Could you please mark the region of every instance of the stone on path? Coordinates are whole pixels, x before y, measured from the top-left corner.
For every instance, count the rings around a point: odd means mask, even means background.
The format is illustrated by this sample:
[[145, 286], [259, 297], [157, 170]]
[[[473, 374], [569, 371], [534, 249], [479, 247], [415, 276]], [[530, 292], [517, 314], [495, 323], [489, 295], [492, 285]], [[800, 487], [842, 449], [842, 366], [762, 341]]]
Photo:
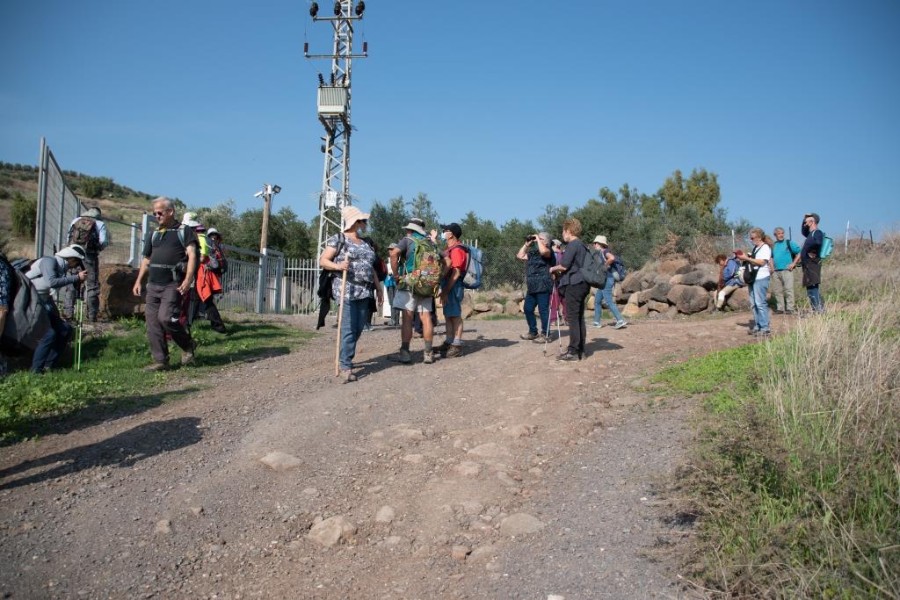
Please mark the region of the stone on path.
[[170, 534], [172, 530], [171, 529], [171, 521], [167, 519], [163, 519], [156, 522], [154, 529], [154, 533], [161, 534]]
[[542, 529], [544, 525], [540, 520], [526, 513], [516, 513], [502, 520], [500, 527], [500, 532], [505, 535], [514, 536], [534, 533]]
[[464, 461], [454, 467], [455, 472], [460, 475], [468, 477], [477, 476], [481, 470], [481, 466], [477, 463], [470, 461]]
[[471, 551], [469, 547], [461, 545], [454, 545], [451, 550], [451, 557], [455, 560], [460, 561], [464, 561]]
[[325, 547], [331, 547], [346, 540], [357, 532], [357, 527], [343, 516], [338, 515], [314, 524], [307, 535], [309, 539]]
[[385, 523], [389, 524], [394, 520], [395, 516], [395, 511], [393, 507], [386, 505], [378, 510], [375, 517], [375, 521], [379, 523]]
[[299, 467], [303, 463], [300, 459], [296, 457], [280, 451], [273, 451], [259, 460], [274, 471], [285, 471]]

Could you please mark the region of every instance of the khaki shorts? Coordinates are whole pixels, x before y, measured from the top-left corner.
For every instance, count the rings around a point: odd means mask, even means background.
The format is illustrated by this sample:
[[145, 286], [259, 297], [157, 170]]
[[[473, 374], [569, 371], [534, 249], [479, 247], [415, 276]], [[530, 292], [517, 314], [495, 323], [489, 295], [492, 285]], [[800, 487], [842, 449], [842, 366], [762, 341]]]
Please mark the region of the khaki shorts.
[[407, 290], [398, 290], [395, 294], [393, 304], [393, 308], [414, 312], [425, 313], [431, 312], [433, 307], [433, 298], [425, 296], [418, 296], [413, 294]]

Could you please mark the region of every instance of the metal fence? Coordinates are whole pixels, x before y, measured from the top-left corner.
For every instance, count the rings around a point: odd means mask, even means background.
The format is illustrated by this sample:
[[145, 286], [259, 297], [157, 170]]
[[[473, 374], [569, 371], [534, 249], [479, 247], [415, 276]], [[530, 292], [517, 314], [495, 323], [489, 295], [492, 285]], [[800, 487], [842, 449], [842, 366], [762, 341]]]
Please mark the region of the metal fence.
[[66, 245], [69, 223], [81, 213], [81, 203], [66, 183], [63, 173], [44, 138], [42, 138], [39, 168], [37, 213], [35, 237], [35, 257], [52, 255]]
[[269, 249], [265, 255], [255, 251], [228, 245], [223, 245], [228, 257], [228, 270], [222, 278], [223, 294], [217, 301], [219, 308], [261, 313], [278, 313], [283, 311], [284, 266], [285, 262], [283, 254]]

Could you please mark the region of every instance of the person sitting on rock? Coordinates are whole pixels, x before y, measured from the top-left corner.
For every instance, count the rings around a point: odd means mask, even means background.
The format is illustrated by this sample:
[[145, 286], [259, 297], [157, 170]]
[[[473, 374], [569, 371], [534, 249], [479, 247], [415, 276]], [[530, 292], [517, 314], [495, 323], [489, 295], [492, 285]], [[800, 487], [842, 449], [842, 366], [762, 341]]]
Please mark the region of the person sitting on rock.
[[719, 311], [723, 310], [725, 304], [729, 296], [736, 290], [745, 285], [740, 276], [740, 262], [732, 252], [730, 255], [720, 254], [716, 256], [715, 261], [720, 270], [717, 288], [716, 301], [714, 310]]

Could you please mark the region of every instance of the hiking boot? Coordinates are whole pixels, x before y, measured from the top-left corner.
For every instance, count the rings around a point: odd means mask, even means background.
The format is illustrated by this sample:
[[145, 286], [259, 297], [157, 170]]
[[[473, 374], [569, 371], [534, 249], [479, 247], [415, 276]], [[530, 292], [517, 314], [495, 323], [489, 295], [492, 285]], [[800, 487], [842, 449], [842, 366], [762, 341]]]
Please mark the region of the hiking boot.
[[156, 372], [163, 371], [168, 369], [168, 363], [161, 363], [155, 362], [151, 364], [144, 367], [141, 371], [148, 372]]
[[621, 329], [627, 326], [628, 325], [627, 321], [623, 320], [619, 320], [621, 321], [617, 321], [613, 328], [617, 330]]
[[546, 343], [552, 341], [550, 337], [544, 334], [538, 334], [532, 341], [535, 343]]
[[580, 359], [579, 355], [566, 351], [565, 353], [557, 355], [556, 360], [559, 361], [579, 361]]
[[[424, 364], [430, 364], [434, 363], [434, 355], [433, 351], [427, 351], [425, 352], [424, 353], [424, 361], [423, 359]], [[449, 354], [449, 349], [448, 352]]]
[[349, 383], [357, 381], [357, 375], [353, 374], [351, 370], [341, 371], [342, 383]]
[[446, 340], [442, 344], [434, 348], [434, 351], [442, 355], [443, 356], [451, 346]]
[[398, 356], [398, 361], [404, 364], [409, 364], [412, 360], [411, 355], [409, 350], [405, 349], [401, 349]]
[[536, 339], [538, 334], [529, 332], [530, 333], [523, 334], [519, 337], [523, 340], [534, 340]]
[[191, 349], [188, 351], [183, 351], [181, 359], [181, 365], [186, 366], [194, 363], [195, 359], [195, 352], [197, 347], [197, 343], [193, 340], [191, 343]]
[[451, 345], [446, 352], [445, 357], [448, 358], [452, 358], [461, 357], [463, 353], [461, 346], [455, 345]]

